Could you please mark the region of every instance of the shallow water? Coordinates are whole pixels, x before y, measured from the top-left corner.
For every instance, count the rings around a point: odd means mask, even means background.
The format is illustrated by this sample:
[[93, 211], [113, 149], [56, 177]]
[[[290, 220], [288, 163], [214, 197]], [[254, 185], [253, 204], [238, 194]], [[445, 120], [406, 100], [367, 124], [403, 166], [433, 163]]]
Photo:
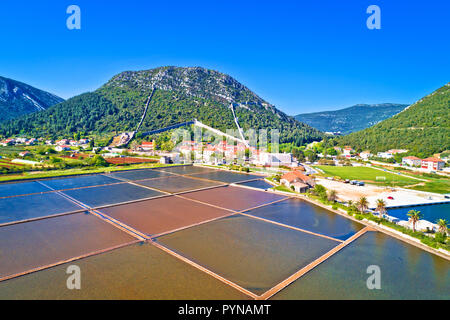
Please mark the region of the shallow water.
[[408, 220], [409, 218], [407, 215], [410, 210], [416, 210], [420, 211], [423, 215], [423, 219], [428, 221], [434, 223], [439, 219], [445, 219], [450, 222], [450, 203], [446, 204], [429, 205], [409, 207], [398, 208], [388, 209], [388, 215], [398, 218], [402, 220]]
[[95, 186], [121, 182], [122, 181], [113, 178], [97, 174], [99, 175], [91, 175], [75, 177], [46, 180], [44, 180], [41, 182], [53, 189], [58, 190], [91, 186]]
[[272, 185], [263, 180], [257, 180], [253, 181], [240, 183], [238, 184], [241, 185], [256, 188], [264, 190], [266, 190], [273, 187]]
[[254, 179], [258, 179], [262, 176], [240, 173], [230, 172], [219, 170], [218, 170], [210, 172], [194, 174], [191, 176], [195, 177], [211, 180], [219, 181], [229, 183], [234, 183], [246, 181]]
[[[148, 243], [143, 245], [137, 244], [48, 269], [0, 283], [0, 299], [169, 299], [173, 300], [182, 299], [248, 299], [248, 297], [240, 292], [199, 270], [173, 257]], [[76, 265], [80, 267], [81, 273], [81, 290], [70, 290], [66, 288], [67, 275], [66, 270], [69, 265]]]
[[217, 170], [203, 167], [191, 166], [175, 166], [171, 167], [163, 167], [157, 168], [157, 170], [184, 175], [188, 175], [198, 173], [203, 173], [214, 172]]
[[111, 217], [120, 221], [137, 230], [150, 235], [159, 234], [191, 225], [197, 223], [228, 215], [231, 212], [173, 196], [157, 199], [144, 201], [101, 209], [100, 211]]
[[208, 181], [180, 176], [172, 176], [159, 179], [153, 179], [136, 182], [138, 184], [150, 187], [167, 192], [174, 193], [182, 192], [200, 189], [210, 187], [224, 185], [220, 182]]
[[141, 170], [121, 171], [113, 172], [107, 175], [115, 178], [122, 179], [130, 181], [140, 180], [153, 178], [157, 178], [161, 177], [170, 176], [170, 173], [164, 172], [159, 170], [149, 169], [139, 169]]
[[320, 207], [299, 199], [289, 199], [277, 203], [246, 212], [246, 214], [254, 215], [263, 218], [310, 231], [342, 240], [346, 240], [364, 227], [360, 224]]
[[8, 183], [0, 184], [0, 197], [4, 197], [20, 195], [36, 193], [45, 192], [47, 192], [51, 190], [37, 182], [31, 181], [33, 182], [10, 183]]
[[157, 241], [231, 281], [257, 294], [261, 294], [285, 279], [339, 244], [335, 241], [282, 227], [255, 219], [237, 215], [187, 229], [160, 237]]
[[0, 278], [6, 276], [19, 273], [82, 255], [134, 241], [135, 238], [92, 215], [84, 213], [78, 213], [58, 217], [7, 226], [0, 227]]
[[159, 192], [131, 184], [127, 183], [115, 185], [70, 190], [64, 191], [64, 193], [85, 204], [91, 207], [97, 207], [107, 205], [111, 205], [124, 202], [142, 199], [159, 196], [164, 194]]
[[55, 193], [46, 193], [42, 194], [38, 194], [22, 196], [17, 197], [0, 199], [0, 224], [36, 218], [46, 216], [81, 210], [83, 210], [83, 208]]
[[244, 188], [228, 186], [229, 187], [222, 187], [201, 191], [183, 194], [183, 196], [187, 198], [201, 201], [221, 207], [233, 210], [242, 210], [249, 209], [253, 207], [269, 203], [278, 200], [286, 198], [286, 197], [272, 193]]
[[[444, 259], [381, 233], [377, 232], [369, 232], [324, 262], [273, 297], [275, 299], [446, 299], [450, 299], [450, 262]], [[379, 266], [381, 273], [381, 289], [368, 290], [366, 283], [369, 276], [366, 269], [372, 265]]]

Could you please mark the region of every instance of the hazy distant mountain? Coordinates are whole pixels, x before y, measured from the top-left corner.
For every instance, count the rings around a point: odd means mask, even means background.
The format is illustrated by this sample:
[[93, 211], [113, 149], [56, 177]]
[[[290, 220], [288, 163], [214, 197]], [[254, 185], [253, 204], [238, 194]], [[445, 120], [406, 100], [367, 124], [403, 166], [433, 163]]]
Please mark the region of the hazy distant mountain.
[[365, 104], [358, 104], [354, 106], [339, 110], [300, 114], [294, 117], [299, 121], [303, 122], [321, 131], [328, 132], [335, 132], [339, 131], [343, 134], [347, 134], [368, 128], [382, 121], [391, 117], [405, 109], [409, 105], [403, 104], [383, 103], [385, 104], [375, 104], [371, 105]]
[[74, 97], [43, 112], [30, 115], [0, 125], [0, 133], [9, 136], [22, 130], [27, 133], [54, 136], [71, 136], [73, 132], [82, 131], [88, 134], [101, 134], [134, 130], [141, 119], [147, 99], [153, 88], [156, 88], [146, 116], [142, 124], [142, 130], [151, 130], [194, 119], [221, 130], [236, 129], [232, 113], [229, 107], [233, 103], [241, 127], [245, 130], [250, 129], [279, 129], [281, 142], [292, 142], [298, 145], [323, 138], [323, 133], [294, 119], [261, 98], [229, 75], [199, 67], [162, 67], [149, 70], [121, 72], [97, 90]]
[[417, 156], [424, 157], [450, 149], [450, 83], [447, 84], [413, 104], [403, 111], [396, 115], [377, 124], [370, 128], [341, 137], [336, 139], [340, 145], [350, 145], [356, 150], [364, 150], [369, 149], [372, 153], [392, 149], [407, 149]]
[[63, 101], [65, 100], [52, 94], [23, 83], [11, 79], [0, 77], [0, 122], [18, 117], [22, 115], [44, 110], [51, 106]]

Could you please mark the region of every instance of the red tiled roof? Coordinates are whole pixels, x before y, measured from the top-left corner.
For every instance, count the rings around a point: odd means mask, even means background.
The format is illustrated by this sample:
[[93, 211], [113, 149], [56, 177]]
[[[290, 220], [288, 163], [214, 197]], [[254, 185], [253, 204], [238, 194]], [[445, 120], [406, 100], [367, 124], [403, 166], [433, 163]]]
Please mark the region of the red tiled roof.
[[297, 179], [299, 179], [305, 182], [306, 181], [310, 180], [311, 178], [298, 171], [295, 170], [287, 173], [282, 176], [281, 179], [288, 180], [286, 181], [291, 182]]
[[421, 161], [428, 162], [444, 162], [443, 160], [436, 158], [431, 157], [429, 158], [424, 159]]

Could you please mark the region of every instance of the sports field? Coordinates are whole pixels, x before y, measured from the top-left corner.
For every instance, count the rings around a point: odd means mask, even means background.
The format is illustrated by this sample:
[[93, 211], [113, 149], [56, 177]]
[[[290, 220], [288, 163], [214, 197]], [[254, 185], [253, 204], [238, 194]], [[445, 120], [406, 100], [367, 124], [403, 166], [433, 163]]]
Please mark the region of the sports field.
[[344, 166], [340, 167], [336, 166], [327, 166], [319, 165], [315, 168], [318, 168], [324, 172], [326, 176], [331, 177], [339, 177], [342, 179], [356, 180], [361, 181], [368, 182], [381, 185], [392, 186], [392, 185], [403, 186], [410, 184], [416, 184], [420, 182], [419, 180], [396, 174], [385, 171], [372, 168], [368, 167], [362, 167]]
[[[389, 298], [422, 297], [448, 300], [450, 281], [447, 273], [450, 267], [449, 261], [386, 236], [380, 241], [368, 241], [377, 233], [370, 228], [300, 199], [268, 191], [263, 176], [226, 171], [194, 166], [180, 166], [126, 171], [111, 173], [0, 184], [0, 299], [210, 299], [329, 298], [347, 299], [354, 296], [353, 292], [359, 292], [359, 296], [377, 299]], [[365, 267], [384, 264], [383, 272], [392, 283], [385, 286], [390, 291], [379, 293], [367, 292]], [[76, 265], [81, 271], [81, 290], [68, 290], [66, 268]], [[435, 263], [417, 264], [417, 258]], [[354, 278], [349, 283], [343, 275], [348, 273]], [[414, 267], [415, 273], [401, 273]], [[424, 281], [416, 280], [419, 273]], [[390, 263], [399, 260], [403, 263]]]

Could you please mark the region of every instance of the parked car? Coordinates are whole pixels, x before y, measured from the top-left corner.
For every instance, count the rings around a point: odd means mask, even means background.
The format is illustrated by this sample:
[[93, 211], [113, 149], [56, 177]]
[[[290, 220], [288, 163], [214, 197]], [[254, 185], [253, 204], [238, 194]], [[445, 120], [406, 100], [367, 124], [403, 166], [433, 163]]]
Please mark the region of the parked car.
[[363, 182], [358, 182], [357, 185], [359, 186], [363, 186], [366, 184]]
[[391, 200], [395, 200], [394, 199], [392, 196], [388, 196], [387, 199]]

